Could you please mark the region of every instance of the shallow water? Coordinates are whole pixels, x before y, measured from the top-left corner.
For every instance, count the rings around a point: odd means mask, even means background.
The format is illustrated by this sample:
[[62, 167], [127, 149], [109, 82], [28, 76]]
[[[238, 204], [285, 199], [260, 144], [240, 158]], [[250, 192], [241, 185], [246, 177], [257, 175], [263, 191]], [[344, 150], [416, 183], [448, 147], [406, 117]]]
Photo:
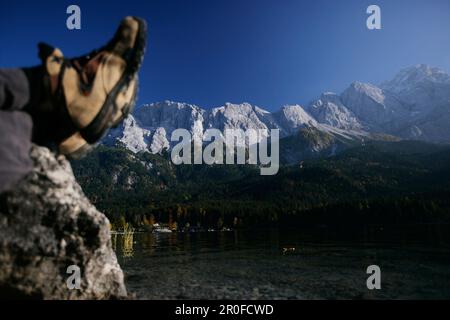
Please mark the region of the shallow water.
[[[141, 299], [387, 299], [450, 299], [450, 245], [448, 227], [422, 226], [421, 227], [388, 229], [376, 227], [356, 232], [352, 230], [336, 230], [332, 232], [327, 228], [296, 230], [273, 230], [155, 234], [137, 233], [131, 236], [113, 235], [113, 245], [126, 276], [127, 288]], [[368, 290], [366, 284], [367, 277], [366, 268], [374, 264], [381, 268], [381, 290]]]

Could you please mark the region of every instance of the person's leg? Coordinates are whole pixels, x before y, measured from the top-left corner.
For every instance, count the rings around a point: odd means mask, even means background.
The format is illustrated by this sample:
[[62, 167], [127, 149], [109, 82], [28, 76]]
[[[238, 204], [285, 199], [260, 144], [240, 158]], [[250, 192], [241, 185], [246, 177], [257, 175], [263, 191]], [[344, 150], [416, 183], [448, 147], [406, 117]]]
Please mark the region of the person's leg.
[[40, 89], [41, 78], [39, 80], [40, 67], [35, 68], [19, 69], [0, 69], [0, 193], [11, 189], [21, 179], [32, 170], [32, 161], [29, 155], [31, 145], [33, 124], [31, 116], [24, 110], [31, 105], [35, 99], [36, 94]]
[[[31, 146], [32, 124], [31, 118], [27, 113], [20, 111], [6, 111], [0, 110], [0, 193], [11, 189], [21, 179], [32, 170], [32, 161], [29, 155]], [[13, 106], [20, 106], [18, 102]]]
[[142, 62], [146, 45], [146, 23], [143, 19], [135, 17], [126, 17], [122, 21], [113, 38], [100, 48], [82, 56], [70, 59], [65, 57], [59, 49], [42, 43], [39, 44], [39, 56], [42, 62], [41, 68], [22, 69], [30, 85], [29, 100], [23, 110], [30, 114], [33, 120], [33, 142], [55, 148], [59, 153], [74, 158], [82, 156], [105, 135], [108, 129], [117, 125], [130, 113], [136, 100], [138, 85], [138, 72]]
[[61, 154], [73, 156], [83, 155], [90, 146], [98, 141], [111, 126], [115, 126], [131, 111], [136, 98], [138, 82], [137, 74], [143, 58], [146, 44], [146, 22], [138, 17], [126, 17], [122, 21], [113, 38], [104, 46], [86, 55], [71, 59], [65, 58], [60, 50], [44, 44], [39, 44], [39, 53], [42, 63], [39, 67], [20, 69], [0, 69], [0, 192], [5, 191], [31, 170], [31, 161], [28, 154], [32, 141], [42, 145], [54, 145]]
[[30, 87], [28, 79], [26, 73], [21, 69], [0, 69], [0, 110], [21, 110], [29, 103], [30, 99]]

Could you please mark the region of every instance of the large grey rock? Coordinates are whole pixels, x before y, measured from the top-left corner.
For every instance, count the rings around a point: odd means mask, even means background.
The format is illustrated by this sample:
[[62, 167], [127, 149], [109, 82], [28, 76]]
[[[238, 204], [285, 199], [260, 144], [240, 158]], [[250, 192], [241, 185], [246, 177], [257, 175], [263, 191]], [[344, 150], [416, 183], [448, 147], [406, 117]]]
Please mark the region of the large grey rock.
[[[85, 196], [74, 177], [69, 162], [62, 156], [57, 158], [46, 148], [34, 146], [31, 151], [34, 167], [33, 171], [15, 187], [13, 191], [0, 195], [0, 298], [81, 299], [110, 299], [127, 297], [123, 274], [111, 245], [108, 219], [94, 207]], [[79, 266], [81, 273], [81, 289], [68, 289], [67, 280], [72, 275], [67, 273], [67, 268], [72, 265]]]

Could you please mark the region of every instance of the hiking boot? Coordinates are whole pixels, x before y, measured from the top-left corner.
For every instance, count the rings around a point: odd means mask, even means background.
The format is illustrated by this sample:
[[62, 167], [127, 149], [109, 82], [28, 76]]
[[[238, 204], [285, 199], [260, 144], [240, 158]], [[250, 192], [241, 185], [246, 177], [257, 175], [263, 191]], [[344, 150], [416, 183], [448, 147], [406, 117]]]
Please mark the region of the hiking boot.
[[30, 112], [35, 115], [36, 132], [37, 140], [49, 140], [57, 145], [60, 153], [72, 156], [80, 156], [90, 149], [90, 146], [100, 140], [109, 128], [117, 125], [131, 112], [136, 100], [138, 85], [137, 73], [139, 69], [143, 58], [146, 42], [146, 24], [144, 20], [134, 17], [126, 17], [121, 23], [114, 37], [107, 45], [84, 56], [72, 59], [66, 59], [60, 50], [45, 44], [39, 44], [39, 55], [42, 61], [45, 74], [44, 81], [46, 95], [39, 105], [38, 110]]

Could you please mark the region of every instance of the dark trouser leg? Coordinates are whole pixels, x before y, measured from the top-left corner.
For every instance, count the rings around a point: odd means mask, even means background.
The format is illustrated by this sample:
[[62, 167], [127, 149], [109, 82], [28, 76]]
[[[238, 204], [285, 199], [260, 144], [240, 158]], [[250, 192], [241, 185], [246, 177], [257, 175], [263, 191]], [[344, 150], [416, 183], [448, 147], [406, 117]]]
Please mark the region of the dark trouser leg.
[[21, 110], [29, 103], [30, 99], [30, 87], [28, 79], [26, 73], [21, 69], [0, 69], [0, 110]]
[[31, 146], [32, 126], [32, 121], [30, 116], [21, 110], [30, 102], [31, 93], [30, 83], [27, 76], [23, 70], [19, 69], [0, 69], [0, 192], [6, 191], [13, 187], [19, 180], [32, 170], [32, 161], [29, 156], [29, 151]]

